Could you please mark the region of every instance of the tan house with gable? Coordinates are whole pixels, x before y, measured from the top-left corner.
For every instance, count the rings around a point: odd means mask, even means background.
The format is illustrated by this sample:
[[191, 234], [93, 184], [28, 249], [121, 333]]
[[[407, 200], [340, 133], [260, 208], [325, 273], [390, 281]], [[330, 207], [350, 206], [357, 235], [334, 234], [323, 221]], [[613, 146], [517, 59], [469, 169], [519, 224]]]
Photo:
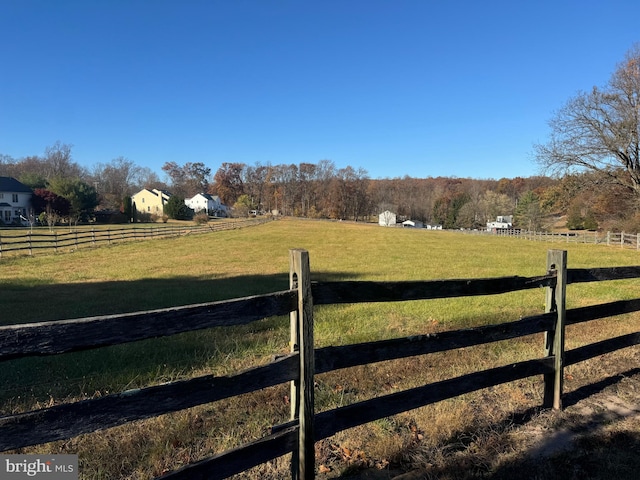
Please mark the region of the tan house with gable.
[[164, 212], [164, 206], [172, 195], [168, 192], [156, 189], [143, 189], [131, 197], [136, 211], [141, 214], [162, 216]]

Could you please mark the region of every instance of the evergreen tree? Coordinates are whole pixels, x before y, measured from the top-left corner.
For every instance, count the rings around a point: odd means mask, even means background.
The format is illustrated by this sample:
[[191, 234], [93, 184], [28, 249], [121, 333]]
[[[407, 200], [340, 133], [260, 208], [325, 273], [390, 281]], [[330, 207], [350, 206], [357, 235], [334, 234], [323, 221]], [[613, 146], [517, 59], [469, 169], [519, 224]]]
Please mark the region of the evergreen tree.
[[178, 220], [188, 220], [193, 218], [194, 211], [185, 205], [184, 198], [178, 195], [172, 195], [164, 206], [164, 213], [170, 218]]

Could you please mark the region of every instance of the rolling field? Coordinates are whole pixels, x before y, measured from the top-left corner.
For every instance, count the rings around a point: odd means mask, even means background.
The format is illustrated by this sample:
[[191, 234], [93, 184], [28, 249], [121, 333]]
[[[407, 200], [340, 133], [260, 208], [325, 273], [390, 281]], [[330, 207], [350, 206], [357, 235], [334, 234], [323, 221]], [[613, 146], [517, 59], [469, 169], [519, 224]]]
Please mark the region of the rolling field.
[[[568, 249], [568, 268], [640, 265], [639, 252], [601, 246], [576, 244], [558, 245], [491, 236], [470, 236], [449, 232], [391, 228], [343, 222], [283, 220], [257, 227], [174, 239], [127, 243], [63, 254], [0, 259], [0, 325], [56, 320], [194, 304], [288, 289], [289, 248], [308, 249], [313, 280], [411, 280], [544, 275], [548, 248]], [[268, 361], [272, 354], [289, 351], [288, 318], [271, 318], [243, 327], [208, 330], [74, 354], [6, 362], [0, 372], [0, 415], [15, 412], [208, 373], [224, 374]], [[288, 420], [287, 385], [226, 401], [61, 442], [25, 449], [29, 452], [80, 453], [82, 478], [147, 478], [265, 434], [271, 426]], [[340, 305], [316, 307], [316, 346], [338, 345], [505, 322], [545, 311], [543, 289], [494, 296], [411, 302]], [[541, 383], [534, 378], [461, 397], [347, 431], [319, 445], [319, 463], [328, 465], [343, 458], [344, 449], [358, 453], [371, 464], [398, 461], [420, 432], [420, 443], [433, 448], [486, 417], [541, 404]], [[544, 347], [541, 335], [516, 341], [501, 342], [471, 349], [358, 367], [318, 376], [316, 393], [318, 411], [370, 397], [490, 367], [541, 356]], [[640, 296], [640, 281], [620, 281], [568, 286], [568, 308]], [[568, 348], [640, 329], [639, 317], [630, 315], [612, 321], [568, 329]], [[286, 465], [276, 461], [253, 471], [255, 478], [287, 478]], [[588, 367], [588, 375], [596, 379], [608, 374], [597, 367]], [[491, 406], [499, 397], [501, 406], [488, 413], [481, 405]]]

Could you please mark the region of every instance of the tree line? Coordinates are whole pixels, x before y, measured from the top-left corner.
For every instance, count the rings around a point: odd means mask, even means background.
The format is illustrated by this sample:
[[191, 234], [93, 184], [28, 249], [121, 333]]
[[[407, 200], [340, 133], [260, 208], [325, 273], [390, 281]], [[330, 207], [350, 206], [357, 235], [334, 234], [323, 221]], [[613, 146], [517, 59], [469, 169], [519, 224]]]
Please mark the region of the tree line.
[[[202, 192], [217, 195], [237, 216], [245, 216], [252, 212], [314, 218], [372, 221], [383, 211], [391, 210], [400, 217], [440, 225], [449, 229], [482, 229], [499, 215], [514, 215], [516, 227], [532, 230], [550, 229], [558, 218], [565, 216], [567, 228], [592, 229], [605, 226], [609, 229], [633, 231], [629, 224], [634, 222], [634, 196], [622, 186], [606, 182], [595, 172], [567, 174], [560, 178], [540, 176], [493, 179], [454, 178], [448, 177], [371, 179], [363, 168], [346, 167], [338, 169], [332, 161], [324, 160], [314, 163], [264, 165], [260, 164], [224, 163], [214, 172], [203, 163], [186, 163], [168, 162], [163, 165], [164, 181], [154, 172], [122, 156], [87, 170], [72, 159], [72, 146], [58, 142], [45, 150], [44, 155], [15, 159], [0, 155], [0, 175], [14, 177], [34, 190], [34, 213], [48, 223], [65, 217], [72, 223], [88, 219], [96, 210], [125, 211], [131, 207], [130, 196], [143, 188], [167, 190], [180, 200]], [[600, 182], [599, 189], [591, 188]]]
[[202, 192], [216, 195], [239, 216], [253, 212], [305, 217], [362, 221], [372, 219], [385, 210], [392, 210], [400, 216], [424, 222], [438, 223], [447, 228], [483, 228], [487, 221], [499, 215], [515, 214], [518, 201], [527, 190], [540, 192], [557, 182], [547, 177], [483, 180], [440, 177], [422, 179], [409, 177], [386, 179], [371, 179], [363, 168], [346, 167], [338, 169], [332, 161], [323, 160], [313, 163], [264, 165], [258, 164], [224, 163], [212, 174], [211, 168], [201, 162], [180, 164], [170, 161], [163, 165], [164, 181], [154, 172], [121, 156], [105, 164], [97, 164], [91, 170], [81, 166], [72, 158], [72, 146], [58, 142], [46, 149], [44, 155], [14, 159], [5, 155], [0, 156], [0, 175], [14, 177], [34, 190], [34, 207], [36, 215], [44, 213], [49, 220], [65, 217], [76, 222], [87, 218], [95, 210], [125, 211], [132, 195], [143, 188], [167, 190], [178, 198], [186, 198]]

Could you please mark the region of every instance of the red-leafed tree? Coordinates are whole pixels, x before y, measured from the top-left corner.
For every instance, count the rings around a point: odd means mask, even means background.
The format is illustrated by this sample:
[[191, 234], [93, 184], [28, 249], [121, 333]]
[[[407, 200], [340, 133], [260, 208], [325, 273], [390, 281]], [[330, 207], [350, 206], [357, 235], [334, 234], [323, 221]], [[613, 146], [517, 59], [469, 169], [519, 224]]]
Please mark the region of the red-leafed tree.
[[45, 220], [49, 227], [51, 229], [59, 219], [70, 216], [71, 203], [65, 198], [56, 194], [48, 189], [39, 188], [34, 190], [34, 193], [32, 197], [32, 206], [36, 215]]

